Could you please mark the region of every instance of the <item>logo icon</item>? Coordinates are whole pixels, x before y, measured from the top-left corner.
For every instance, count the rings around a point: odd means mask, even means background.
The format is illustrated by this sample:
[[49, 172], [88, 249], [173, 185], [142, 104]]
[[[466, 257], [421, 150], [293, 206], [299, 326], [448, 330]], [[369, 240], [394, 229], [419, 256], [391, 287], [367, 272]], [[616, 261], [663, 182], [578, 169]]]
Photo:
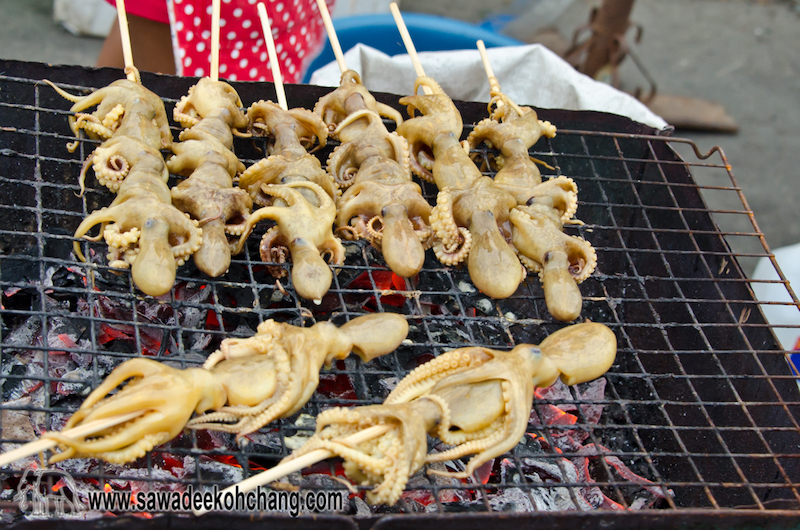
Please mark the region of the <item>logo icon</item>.
[[19, 505], [21, 511], [26, 512], [31, 509], [30, 515], [40, 517], [49, 517], [51, 514], [63, 518], [66, 514], [76, 515], [87, 509], [77, 496], [78, 489], [74, 480], [67, 472], [55, 469], [40, 469], [28, 468], [24, 472], [17, 487], [17, 491], [13, 498]]

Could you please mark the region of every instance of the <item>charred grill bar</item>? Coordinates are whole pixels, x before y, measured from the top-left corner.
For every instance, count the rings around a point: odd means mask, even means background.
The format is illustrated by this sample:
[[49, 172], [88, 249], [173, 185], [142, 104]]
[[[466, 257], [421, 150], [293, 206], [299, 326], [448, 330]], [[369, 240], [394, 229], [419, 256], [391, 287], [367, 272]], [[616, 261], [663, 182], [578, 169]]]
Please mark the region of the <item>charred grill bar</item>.
[[[683, 143], [622, 118], [604, 114], [540, 110], [539, 115], [560, 127], [555, 139], [542, 139], [530, 154], [556, 168], [543, 173], [573, 177], [579, 188], [578, 218], [586, 224], [566, 229], [589, 240], [598, 251], [598, 270], [580, 286], [585, 300], [582, 318], [609, 324], [619, 340], [617, 362], [601, 383], [545, 392], [535, 403], [528, 434], [522, 444], [467, 482], [418, 475], [409, 482], [409, 492], [396, 507], [371, 507], [351, 498], [345, 514], [301, 523], [377, 526], [484, 524], [472, 512], [483, 512], [497, 524], [521, 524], [533, 516], [565, 529], [599, 523], [624, 526], [635, 517], [652, 526], [704, 518], [733, 525], [753, 517], [784, 523], [799, 506], [800, 392], [787, 360], [762, 316], [738, 261], [770, 254], [721, 154], [689, 163], [676, 154]], [[562, 326], [548, 314], [539, 281], [526, 281], [513, 297], [495, 302], [475, 290], [466, 271], [442, 267], [430, 252], [417, 279], [394, 277], [377, 251], [362, 241], [347, 244], [348, 256], [319, 307], [297, 297], [287, 277], [279, 286], [258, 257], [258, 233], [222, 278], [206, 278], [190, 263], [179, 269], [175, 289], [163, 298], [146, 297], [131, 286], [128, 273], [117, 277], [107, 265], [102, 243], [82, 244], [90, 263], [82, 264], [71, 253], [73, 232], [83, 216], [113, 200], [109, 192], [90, 177], [87, 193], [79, 198], [77, 174], [95, 144], [85, 139], [73, 155], [66, 151], [68, 104], [39, 80], [46, 78], [73, 92], [87, 92], [119, 78], [119, 72], [2, 61], [0, 72], [0, 284], [2, 291], [0, 358], [3, 398], [0, 432], [2, 448], [60, 426], [86, 395], [115, 365], [140, 353], [182, 367], [201, 364], [225, 336], [250, 336], [260, 321], [272, 318], [303, 326], [328, 318], [339, 324], [366, 312], [387, 311], [408, 315], [411, 340], [394, 353], [366, 364], [347, 358], [322, 375], [319, 390], [297, 418], [279, 421], [251, 436], [249, 445], [238, 448], [231, 435], [201, 431], [184, 434], [130, 466], [76, 459], [58, 465], [75, 477], [79, 489], [176, 489], [229, 484], [276, 463], [312, 432], [312, 419], [323, 407], [377, 404], [408, 371], [446, 349], [474, 345], [508, 349], [519, 343], [537, 343]], [[741, 206], [728, 210], [709, 210], [690, 171], [695, 169], [719, 173], [729, 184], [712, 188], [736, 198]], [[194, 80], [144, 75], [144, 84], [166, 100], [168, 113]], [[327, 475], [341, 470], [328, 462], [295, 479], [302, 489], [345, 489]], [[8, 520], [15, 518], [13, 497], [28, 460], [4, 470], [1, 496]], [[288, 93], [290, 105], [310, 108], [328, 88], [295, 86]], [[274, 98], [271, 85], [234, 84], [245, 103]], [[262, 158], [259, 141], [237, 139], [236, 152], [247, 166]], [[754, 253], [731, 252], [725, 237], [750, 238], [760, 245]], [[713, 221], [730, 214], [747, 219], [750, 226], [722, 232]], [[485, 117], [485, 104], [459, 103], [466, 124]], [[396, 96], [378, 95], [379, 100], [398, 108]], [[500, 520], [497, 512], [527, 512]], [[429, 201], [436, 191], [427, 184], [422, 188]], [[426, 519], [405, 517], [410, 513], [430, 513]], [[325, 162], [332, 146], [316, 154]], [[451, 512], [470, 512], [471, 520]]]

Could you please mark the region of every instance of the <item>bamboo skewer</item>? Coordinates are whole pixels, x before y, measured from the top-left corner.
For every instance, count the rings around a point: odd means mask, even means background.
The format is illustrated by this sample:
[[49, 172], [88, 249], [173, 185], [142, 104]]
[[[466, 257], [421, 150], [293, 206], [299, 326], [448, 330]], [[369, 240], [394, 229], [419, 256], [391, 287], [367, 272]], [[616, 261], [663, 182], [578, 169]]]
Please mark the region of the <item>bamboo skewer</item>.
[[[230, 492], [237, 494], [251, 491], [275, 481], [288, 475], [334, 456], [332, 452], [326, 449], [317, 449], [287, 462], [278, 465], [266, 471], [248, 478], [223, 490], [220, 495]], [[383, 435], [392, 428], [387, 425], [376, 425], [346, 437], [333, 440], [344, 445], [353, 446]], [[209, 510], [195, 510], [194, 514], [198, 516], [205, 514]]]
[[116, 4], [121, 41], [123, 53], [124, 65], [124, 71], [129, 81], [138, 81], [135, 68], [133, 61], [132, 49], [125, 5], [125, 0], [117, 0]]
[[[221, 494], [229, 492], [238, 493], [245, 493], [266, 485], [290, 474], [335, 456], [331, 451], [324, 449], [318, 449], [246, 479], [223, 490]], [[259, 3], [257, 7], [261, 20], [269, 55], [279, 103], [284, 110], [288, 110], [282, 81], [282, 77], [272, 36], [267, 13], [263, 3]], [[347, 67], [324, 0], [317, 0], [319, 8], [341, 72], [345, 72]], [[349, 436], [335, 440], [346, 445], [356, 445], [387, 433], [391, 428], [387, 425], [376, 425]], [[205, 514], [208, 510], [203, 509], [192, 512], [197, 516]]]
[[[133, 419], [143, 414], [146, 411], [137, 411], [126, 414], [114, 416], [104, 419], [97, 420], [60, 432], [61, 435], [72, 438], [78, 438], [92, 435]], [[19, 459], [52, 449], [58, 445], [56, 441], [41, 438], [37, 440], [29, 442], [18, 448], [0, 455], [0, 467], [5, 466]]]
[[[477, 45], [485, 71], [489, 81], [491, 92], [501, 92], [499, 82], [496, 78], [490, 63], [485, 45], [482, 40], [478, 40]], [[502, 102], [498, 102], [498, 106], [503, 103]]]
[[344, 73], [347, 69], [343, 53], [330, 16], [325, 0], [317, 0], [317, 4], [324, 23], [329, 40], [338, 65], [341, 73]]
[[288, 106], [283, 83], [283, 80], [278, 61], [277, 53], [267, 12], [264, 3], [258, 3], [257, 8], [261, 22], [268, 53], [273, 80], [276, 90], [279, 106], [284, 110], [288, 110]]
[[219, 80], [219, 46], [220, 24], [220, 18], [221, 0], [212, 0], [211, 42], [210, 51], [211, 56], [209, 77], [215, 82]]
[[[417, 54], [415, 47], [405, 24], [396, 2], [392, 2], [389, 6], [409, 56], [412, 62], [417, 77], [422, 77], [426, 75]], [[427, 94], [431, 94], [432, 92], [430, 88], [426, 86], [423, 86], [423, 91]]]

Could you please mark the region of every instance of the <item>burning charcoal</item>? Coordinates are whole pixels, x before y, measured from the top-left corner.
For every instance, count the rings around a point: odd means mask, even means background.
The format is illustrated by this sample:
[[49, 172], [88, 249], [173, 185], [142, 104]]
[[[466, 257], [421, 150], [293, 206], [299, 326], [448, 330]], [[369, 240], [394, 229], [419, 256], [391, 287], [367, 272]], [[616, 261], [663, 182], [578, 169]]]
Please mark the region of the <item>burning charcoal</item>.
[[[441, 503], [447, 505], [466, 503], [471, 501], [470, 494], [460, 487], [464, 485], [461, 480], [451, 477], [434, 474], [427, 472], [418, 473], [411, 477], [409, 483], [412, 489], [417, 484], [422, 487], [426, 486], [430, 489], [432, 485], [438, 487], [438, 498]], [[463, 470], [464, 466], [459, 462], [457, 466], [449, 467], [447, 462], [432, 462], [427, 466], [429, 470], [440, 471], [458, 471]], [[425, 511], [430, 511], [430, 503]]]
[[[539, 487], [535, 486], [530, 488], [530, 496], [537, 510], [544, 511], [567, 510], [576, 510], [575, 505], [567, 488], [556, 486], [560, 482], [564, 482], [564, 475], [558, 464], [554, 460], [546, 459], [522, 458], [523, 470], [526, 479], [523, 483], [531, 483], [535, 485], [548, 484], [548, 487]], [[519, 484], [523, 482], [519, 475], [519, 469], [505, 459], [501, 464], [503, 470], [502, 474], [504, 483], [510, 477], [510, 482]], [[573, 475], [566, 480], [574, 483], [577, 479], [577, 472], [572, 465]], [[583, 509], [591, 509], [588, 502], [581, 502], [580, 496], [576, 494]]]
[[283, 450], [280, 433], [278, 430], [272, 430], [268, 432], [262, 432], [263, 430], [246, 435], [248, 442], [248, 451], [258, 454], [280, 454]]
[[462, 328], [463, 324], [448, 320], [432, 320], [430, 323], [430, 337], [440, 343], [454, 345], [469, 344], [471, 340], [468, 332]]
[[[577, 454], [584, 455], [588, 458], [579, 458], [575, 460], [580, 479], [586, 482], [594, 482], [589, 473], [588, 459], [593, 458], [602, 458], [619, 480], [626, 481], [642, 489], [636, 493], [638, 497], [632, 504], [649, 507], [666, 498], [664, 491], [659, 487], [653, 484], [648, 480], [636, 474], [616, 456], [610, 455], [610, 451], [605, 447], [595, 444], [589, 444], [578, 448]], [[603, 495], [604, 507], [610, 506], [614, 507], [618, 506], [616, 502]], [[667, 495], [672, 495], [672, 491], [668, 491]]]
[[477, 289], [471, 284], [465, 281], [461, 280], [457, 284], [458, 289], [462, 292], [467, 293], [476, 293]]
[[59, 431], [63, 429], [71, 414], [65, 413], [61, 413], [53, 412], [50, 416], [50, 423], [49, 430], [59, 430]]
[[19, 356], [13, 356], [13, 360], [3, 360], [2, 376], [15, 376], [1, 378], [3, 391], [3, 401], [12, 401], [29, 395], [43, 386], [41, 380], [29, 379], [29, 377], [42, 377], [35, 372], [41, 372], [41, 368], [32, 367], [26, 363], [20, 362]]
[[233, 484], [239, 482], [244, 479], [243, 470], [240, 466], [228, 465], [201, 455], [199, 462], [199, 474], [206, 483], [229, 484]]
[[475, 341], [483, 343], [498, 344], [496, 345], [505, 344], [511, 347], [514, 345], [510, 340], [509, 334], [502, 321], [483, 321], [476, 323], [470, 325]]
[[576, 397], [574, 399], [569, 387], [560, 381], [550, 387], [543, 389], [539, 392], [540, 399], [545, 400], [564, 402], [557, 407], [566, 412], [577, 410], [577, 405], [573, 404], [575, 401], [582, 402], [590, 402], [579, 405], [586, 423], [597, 423], [601, 417], [604, 407], [600, 402], [604, 401], [606, 381], [605, 377], [573, 387]]
[[194, 351], [199, 351], [206, 350], [211, 342], [213, 337], [210, 333], [190, 333], [188, 336], [188, 340], [189, 344], [188, 349]]
[[570, 488], [554, 486], [556, 487], [548, 486], [546, 487], [532, 487], [530, 491], [535, 504], [538, 511], [571, 511], [578, 510], [585, 511], [592, 510], [593, 506], [580, 495], [575, 494], [578, 504], [577, 508], [570, 493]]
[[70, 459], [55, 464], [54, 468], [62, 470], [73, 476], [83, 475], [87, 475], [92, 473], [96, 473], [100, 465], [98, 461], [93, 459]]
[[312, 490], [335, 491], [342, 496], [342, 505], [344, 508], [343, 512], [333, 512], [336, 513], [347, 513], [349, 506], [348, 500], [350, 493], [345, 485], [348, 482], [343, 483], [338, 477], [335, 478], [328, 474], [322, 473], [314, 473], [302, 476], [302, 481], [300, 485], [302, 490]]
[[530, 496], [527, 491], [519, 488], [504, 488], [494, 493], [488, 495], [488, 501], [493, 511], [500, 512], [534, 512], [535, 508]]
[[[338, 401], [353, 400], [357, 399], [356, 393], [351, 376], [344, 373], [329, 373], [321, 372], [319, 378], [319, 385], [317, 389], [318, 395]], [[337, 361], [334, 366], [339, 370], [346, 370], [353, 371], [355, 367], [351, 364], [349, 368], [346, 363], [342, 361]]]
[[30, 317], [21, 325], [17, 327], [8, 334], [3, 342], [6, 347], [5, 352], [9, 351], [8, 347], [11, 346], [27, 347], [35, 344], [35, 340], [39, 335], [41, 327], [41, 317]]
[[350, 499], [351, 506], [354, 507], [354, 511], [353, 515], [358, 518], [371, 516], [373, 512], [369, 504], [358, 496], [355, 496]]
[[296, 421], [294, 422], [294, 426], [298, 429], [296, 434], [292, 436], [285, 436], [284, 441], [287, 449], [292, 450], [298, 449], [306, 443], [311, 437], [316, 424], [316, 418], [307, 414], [300, 414]]
[[474, 303], [475, 308], [482, 312], [483, 314], [488, 315], [495, 315], [494, 305], [491, 300], [484, 298], [478, 298]]
[[399, 382], [399, 378], [395, 377], [386, 377], [379, 380], [379, 383], [384, 391], [384, 394], [388, 395], [396, 386]]
[[54, 297], [64, 298], [64, 301], [69, 301], [71, 309], [74, 309], [73, 305], [76, 301], [73, 293], [67, 292], [62, 292], [71, 289], [81, 289], [85, 287], [87, 281], [86, 276], [82, 269], [76, 267], [56, 266], [47, 269], [43, 284], [47, 287], [52, 287], [58, 289], [50, 295]]
[[189, 477], [195, 476], [196, 466], [196, 457], [189, 455], [185, 455], [182, 460], [182, 466], [175, 466], [171, 469], [171, 473], [177, 478], [182, 479]]
[[[582, 481], [579, 470], [571, 460], [566, 458], [559, 458], [558, 461], [552, 459], [544, 460], [540, 459], [524, 458], [523, 462], [526, 476], [532, 483], [544, 483], [559, 482], [578, 483]], [[548, 510], [561, 509], [571, 510], [575, 509], [575, 505], [566, 488], [553, 488], [548, 493], [538, 488], [532, 488], [534, 492], [541, 490], [534, 497], [538, 505], [540, 500], [545, 501]], [[575, 496], [581, 510], [592, 509], [599, 507], [605, 497], [597, 488], [590, 487], [575, 490]]]
[[[114, 485], [119, 484], [118, 488], [123, 489], [130, 488], [131, 492], [156, 490], [161, 491], [184, 491], [186, 486], [174, 480], [176, 476], [171, 472], [154, 466], [149, 470], [146, 468], [128, 468], [120, 471], [120, 476], [125, 477], [125, 480], [115, 480], [109, 481]], [[153, 481], [145, 480], [152, 477]]]

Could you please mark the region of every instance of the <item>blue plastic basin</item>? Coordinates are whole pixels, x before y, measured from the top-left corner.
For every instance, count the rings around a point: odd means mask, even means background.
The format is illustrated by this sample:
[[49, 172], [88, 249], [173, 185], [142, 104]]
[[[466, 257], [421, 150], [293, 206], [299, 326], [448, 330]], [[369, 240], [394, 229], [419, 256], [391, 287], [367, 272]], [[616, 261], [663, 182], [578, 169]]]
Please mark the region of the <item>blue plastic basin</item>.
[[[424, 14], [404, 13], [403, 18], [417, 51], [437, 51], [467, 49], [476, 49], [476, 41], [482, 39], [487, 47], [514, 46], [524, 44], [514, 39], [495, 33], [484, 28], [448, 18]], [[333, 21], [342, 50], [345, 52], [357, 44], [362, 43], [392, 56], [406, 52], [399, 33], [391, 14], [378, 14], [341, 18]], [[335, 60], [330, 42], [326, 42], [323, 52], [311, 63], [302, 82], [308, 83], [313, 72], [326, 64]]]

